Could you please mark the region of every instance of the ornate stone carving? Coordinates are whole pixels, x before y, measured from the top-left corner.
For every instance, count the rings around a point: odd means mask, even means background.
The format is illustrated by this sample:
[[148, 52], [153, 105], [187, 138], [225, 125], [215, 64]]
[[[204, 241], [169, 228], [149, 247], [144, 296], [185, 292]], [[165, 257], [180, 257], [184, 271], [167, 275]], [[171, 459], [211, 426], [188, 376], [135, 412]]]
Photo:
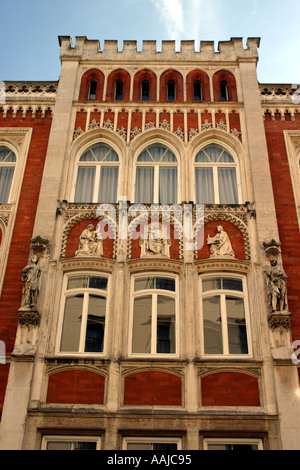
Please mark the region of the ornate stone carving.
[[231, 244], [228, 234], [224, 230], [221, 225], [216, 228], [218, 232], [213, 238], [208, 235], [207, 240], [207, 244], [210, 245], [211, 258], [236, 258], [233, 250]]
[[140, 238], [139, 244], [141, 248], [141, 258], [150, 257], [157, 257], [170, 258], [170, 254], [171, 240], [163, 238], [160, 233], [159, 238], [154, 238], [150, 232], [149, 239]]
[[49, 240], [43, 238], [39, 236], [34, 237], [36, 238], [31, 239], [31, 252], [35, 255], [39, 257], [43, 255], [47, 249], [49, 245]]
[[80, 236], [79, 247], [74, 256], [87, 257], [101, 257], [103, 254], [103, 240], [98, 237], [93, 225], [89, 224], [86, 229], [84, 229]]
[[23, 306], [32, 308], [36, 306], [37, 302], [37, 299], [39, 291], [39, 285], [40, 281], [41, 271], [39, 264], [39, 258], [34, 254], [31, 259], [29, 264], [24, 268], [22, 272], [23, 292]]
[[212, 123], [208, 123], [210, 122], [207, 120], [205, 120], [201, 128], [202, 130], [203, 131], [208, 130], [212, 128]]

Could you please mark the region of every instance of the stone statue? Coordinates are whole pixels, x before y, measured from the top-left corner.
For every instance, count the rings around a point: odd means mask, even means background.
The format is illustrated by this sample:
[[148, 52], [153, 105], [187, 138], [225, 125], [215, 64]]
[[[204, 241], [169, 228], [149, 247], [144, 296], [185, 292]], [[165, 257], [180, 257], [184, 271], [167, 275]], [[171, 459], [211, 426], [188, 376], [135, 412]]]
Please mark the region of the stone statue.
[[282, 312], [288, 310], [287, 301], [287, 276], [283, 269], [277, 264], [277, 260], [273, 256], [270, 260], [271, 267], [266, 269], [267, 277], [267, 281], [268, 291], [272, 312]]
[[162, 237], [161, 233], [159, 233], [159, 237], [155, 238], [153, 236], [151, 232], [148, 239], [140, 238], [141, 253], [141, 257], [149, 257], [153, 256], [158, 257], [170, 258], [170, 252], [171, 240]]
[[97, 235], [93, 225], [89, 224], [87, 228], [81, 233], [79, 245], [79, 249], [76, 251], [75, 256], [103, 256], [103, 240], [97, 237]]
[[24, 297], [24, 305], [29, 307], [36, 306], [37, 302], [37, 298], [39, 291], [39, 285], [41, 272], [40, 268], [38, 264], [39, 258], [35, 255], [33, 255], [30, 261], [30, 264], [25, 267], [22, 272], [23, 291]]
[[207, 240], [207, 244], [210, 245], [211, 257], [235, 258], [235, 255], [230, 242], [228, 235], [224, 230], [221, 225], [217, 227], [217, 233], [214, 238], [208, 235]]

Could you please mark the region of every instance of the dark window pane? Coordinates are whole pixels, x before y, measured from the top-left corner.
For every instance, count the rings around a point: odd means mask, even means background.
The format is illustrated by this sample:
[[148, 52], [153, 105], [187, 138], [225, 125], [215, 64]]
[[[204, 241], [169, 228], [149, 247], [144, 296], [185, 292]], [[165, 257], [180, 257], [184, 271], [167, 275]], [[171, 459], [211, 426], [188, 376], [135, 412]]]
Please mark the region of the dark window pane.
[[229, 352], [231, 354], [248, 354], [247, 336], [246, 327], [245, 315], [244, 308], [244, 303], [243, 299], [232, 297], [226, 296], [226, 306], [227, 314], [228, 330]]
[[196, 101], [200, 101], [202, 99], [201, 92], [201, 82], [199, 81], [195, 81], [194, 84], [194, 100]]
[[238, 291], [243, 292], [243, 284], [241, 279], [223, 278], [223, 289], [228, 290], [234, 290]]
[[75, 443], [74, 444], [74, 450], [96, 450], [96, 442], [77, 442]]
[[86, 331], [85, 352], [103, 352], [103, 342], [104, 336], [105, 320], [106, 300], [104, 297], [100, 297], [91, 295], [90, 294], [89, 299], [88, 315], [87, 322]]
[[90, 82], [89, 89], [89, 94], [88, 99], [91, 100], [95, 100], [96, 98], [97, 83], [98, 82], [93, 80]]
[[106, 290], [108, 281], [107, 278], [100, 277], [96, 276], [92, 276], [89, 280], [89, 286], [90, 288]]
[[177, 444], [167, 443], [154, 443], [153, 446], [153, 450], [164, 451], [176, 451], [177, 449]]
[[145, 81], [142, 82], [142, 100], [147, 101], [149, 100], [149, 82], [145, 80]]
[[168, 100], [171, 101], [175, 100], [175, 82], [173, 81], [169, 81], [168, 84]]
[[156, 289], [167, 290], [175, 292], [175, 279], [163, 278], [157, 277], [156, 280]]
[[121, 80], [117, 80], [116, 82], [115, 89], [115, 99], [118, 100], [122, 100], [123, 96], [123, 82]]
[[220, 296], [215, 296], [203, 300], [203, 307], [204, 329], [204, 344], [205, 354], [223, 354], [222, 332], [221, 321], [221, 317]]
[[228, 86], [226, 81], [222, 81], [220, 84], [220, 87], [221, 101], [228, 101]]

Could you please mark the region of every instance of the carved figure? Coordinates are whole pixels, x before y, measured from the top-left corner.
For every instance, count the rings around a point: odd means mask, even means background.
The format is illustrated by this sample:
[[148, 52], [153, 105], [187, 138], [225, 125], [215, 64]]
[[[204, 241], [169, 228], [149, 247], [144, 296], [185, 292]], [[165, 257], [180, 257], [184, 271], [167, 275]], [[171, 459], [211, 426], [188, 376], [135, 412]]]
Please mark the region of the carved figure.
[[141, 253], [141, 257], [147, 257], [151, 256], [162, 257], [166, 257], [170, 258], [170, 252], [171, 240], [162, 237], [160, 232], [158, 239], [153, 237], [151, 232], [148, 239], [140, 238]]
[[89, 224], [87, 228], [83, 230], [80, 237], [79, 248], [74, 255], [78, 256], [103, 256], [103, 240], [97, 237], [97, 235], [93, 225]]
[[210, 245], [211, 257], [225, 257], [236, 258], [233, 250], [231, 244], [228, 234], [224, 230], [221, 225], [217, 227], [218, 233], [213, 238], [208, 235], [207, 240], [207, 244]]
[[277, 264], [277, 260], [275, 258], [271, 258], [270, 261], [271, 267], [266, 269], [267, 277], [267, 283], [270, 302], [270, 305], [273, 312], [280, 311], [287, 311], [287, 276], [283, 269]]
[[33, 255], [30, 261], [30, 264], [25, 267], [22, 272], [23, 291], [24, 297], [24, 306], [36, 306], [38, 293], [39, 293], [39, 286], [41, 271], [38, 262], [39, 260], [37, 256]]

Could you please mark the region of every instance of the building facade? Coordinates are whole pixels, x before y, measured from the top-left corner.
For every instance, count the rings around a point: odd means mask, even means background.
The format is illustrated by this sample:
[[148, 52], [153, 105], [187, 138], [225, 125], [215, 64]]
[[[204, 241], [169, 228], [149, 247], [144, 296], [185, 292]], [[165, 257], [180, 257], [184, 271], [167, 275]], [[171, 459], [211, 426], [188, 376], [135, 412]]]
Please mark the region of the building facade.
[[0, 109], [0, 274], [1, 406], [0, 449], [180, 449], [184, 450], [231, 449], [287, 450], [300, 448], [300, 374], [299, 369], [300, 325], [299, 296], [300, 262], [299, 208], [300, 108], [296, 86], [259, 84], [256, 72], [260, 39], [249, 37], [246, 48], [239, 37], [220, 43], [216, 52], [213, 42], [201, 42], [200, 52], [195, 52], [194, 41], [182, 41], [179, 53], [173, 41], [163, 41], [160, 53], [155, 41], [145, 41], [140, 52], [135, 41], [125, 41], [121, 52], [116, 41], [106, 41], [101, 51], [98, 41], [60, 36], [61, 75], [58, 82], [5, 82], [5, 100]]

